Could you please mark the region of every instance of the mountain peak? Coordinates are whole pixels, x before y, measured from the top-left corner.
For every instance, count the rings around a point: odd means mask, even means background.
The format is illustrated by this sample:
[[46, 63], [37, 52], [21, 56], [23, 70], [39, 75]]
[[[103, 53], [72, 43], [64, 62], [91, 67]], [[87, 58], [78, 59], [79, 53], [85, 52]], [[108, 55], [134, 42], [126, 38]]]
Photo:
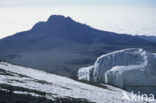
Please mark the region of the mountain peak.
[[68, 16], [66, 17], [62, 15], [53, 15], [48, 18], [48, 22], [49, 22], [53, 21], [51, 22], [56, 21], [62, 21], [66, 20], [73, 21], [70, 16], [69, 18]]
[[39, 29], [37, 30], [41, 29], [40, 30], [44, 29], [48, 29], [53, 27], [54, 28], [58, 26], [64, 25], [70, 23], [76, 23], [76, 21], [75, 21], [70, 17], [66, 17], [62, 15], [54, 15], [50, 16], [46, 22], [39, 22], [34, 25], [32, 29], [33, 30]]

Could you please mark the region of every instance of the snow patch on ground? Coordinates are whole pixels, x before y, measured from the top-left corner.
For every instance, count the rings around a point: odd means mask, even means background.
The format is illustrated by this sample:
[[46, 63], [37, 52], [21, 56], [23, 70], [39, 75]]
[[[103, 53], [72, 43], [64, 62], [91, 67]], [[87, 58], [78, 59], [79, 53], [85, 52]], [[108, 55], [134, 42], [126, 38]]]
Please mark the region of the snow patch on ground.
[[[0, 68], [4, 70], [8, 73], [13, 74], [11, 75], [0, 75], [0, 84], [7, 84], [9, 85], [21, 87], [33, 90], [41, 91], [42, 92], [46, 92], [46, 97], [53, 100], [57, 97], [67, 98], [65, 97], [79, 98], [86, 99], [93, 102], [100, 103], [131, 103], [131, 101], [125, 100], [121, 100], [122, 96], [123, 96], [122, 91], [125, 91], [121, 89], [120, 89], [107, 85], [108, 88], [111, 88], [109, 89], [105, 89], [94, 86], [76, 81], [68, 78], [56, 75], [33, 69], [20, 66], [14, 65], [4, 62], [0, 62]], [[14, 92], [19, 93], [27, 94], [28, 93], [16, 91]], [[35, 96], [37, 94], [31, 94]]]
[[13, 91], [13, 93], [18, 94], [22, 94], [34, 96], [39, 97], [40, 97], [42, 96], [34, 93], [25, 92], [19, 91]]

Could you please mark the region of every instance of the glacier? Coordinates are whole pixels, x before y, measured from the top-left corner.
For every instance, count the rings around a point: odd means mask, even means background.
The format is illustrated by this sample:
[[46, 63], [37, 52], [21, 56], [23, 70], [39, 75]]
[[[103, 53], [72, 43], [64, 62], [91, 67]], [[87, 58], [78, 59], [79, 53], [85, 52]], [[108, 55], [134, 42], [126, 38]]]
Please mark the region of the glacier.
[[140, 48], [128, 48], [130, 49], [126, 49], [117, 51], [103, 55], [98, 58], [93, 66], [80, 68], [78, 71], [78, 78], [79, 80], [83, 80], [108, 84], [121, 88], [129, 90], [137, 90], [135, 89], [147, 90], [149, 93], [149, 87], [151, 91], [156, 93], [156, 54], [148, 52]]

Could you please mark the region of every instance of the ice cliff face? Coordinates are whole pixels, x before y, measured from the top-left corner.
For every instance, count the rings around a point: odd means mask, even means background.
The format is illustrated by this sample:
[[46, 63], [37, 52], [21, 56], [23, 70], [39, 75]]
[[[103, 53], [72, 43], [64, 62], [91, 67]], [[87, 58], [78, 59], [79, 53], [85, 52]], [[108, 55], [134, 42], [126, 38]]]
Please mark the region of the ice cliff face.
[[116, 86], [122, 88], [127, 88], [125, 89], [137, 87], [143, 88], [150, 87], [155, 89], [156, 91], [156, 55], [152, 53], [146, 51], [142, 49], [130, 48], [132, 49], [127, 49], [114, 52], [104, 55], [98, 58], [94, 65], [89, 67], [84, 68], [80, 68], [78, 72], [78, 79], [81, 80], [85, 80], [89, 81], [96, 82], [104, 83]]

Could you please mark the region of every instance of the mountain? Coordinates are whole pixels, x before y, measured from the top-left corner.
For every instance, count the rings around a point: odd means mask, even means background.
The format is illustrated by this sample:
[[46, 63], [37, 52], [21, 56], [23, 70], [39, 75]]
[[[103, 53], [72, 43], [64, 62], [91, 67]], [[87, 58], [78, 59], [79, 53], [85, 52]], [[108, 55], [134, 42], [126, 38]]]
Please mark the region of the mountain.
[[60, 15], [53, 15], [45, 22], [40, 22], [34, 25], [32, 29], [27, 31], [17, 33], [14, 35], [4, 38], [0, 40], [0, 59], [6, 61], [17, 64], [26, 66], [53, 73], [70, 77], [76, 77], [77, 72], [78, 68], [86, 66], [93, 64], [97, 57], [103, 54], [116, 50], [128, 48], [143, 48], [149, 51], [156, 51], [156, 43], [138, 37], [125, 34], [119, 34], [111, 32], [99, 30], [93, 28], [85, 24], [80, 23], [75, 21], [69, 17], [65, 17]]
[[148, 40], [154, 42], [156, 42], [156, 36], [137, 36], [140, 37], [142, 39]]
[[104, 83], [108, 84], [121, 88], [125, 89], [129, 91], [134, 91], [137, 93], [139, 90], [141, 93], [150, 94], [154, 94], [156, 97], [156, 82], [152, 82], [156, 80], [156, 54], [151, 53], [146, 51], [142, 49], [130, 48], [131, 49], [126, 49], [118, 51], [117, 51], [103, 55], [98, 58], [97, 59], [94, 65], [89, 67], [79, 69], [78, 74], [79, 80], [85, 80], [95, 82]]
[[9, 63], [4, 62], [0, 62], [0, 102], [3, 103], [18, 103], [36, 103], [40, 102], [45, 103], [109, 103], [135, 103], [134, 101], [124, 100], [121, 99], [123, 95], [122, 92], [126, 92], [128, 96], [130, 93], [118, 88], [107, 85], [101, 84], [99, 87], [96, 83], [96, 86], [79, 82], [65, 77], [60, 76], [45, 72], [25, 67], [11, 64]]

